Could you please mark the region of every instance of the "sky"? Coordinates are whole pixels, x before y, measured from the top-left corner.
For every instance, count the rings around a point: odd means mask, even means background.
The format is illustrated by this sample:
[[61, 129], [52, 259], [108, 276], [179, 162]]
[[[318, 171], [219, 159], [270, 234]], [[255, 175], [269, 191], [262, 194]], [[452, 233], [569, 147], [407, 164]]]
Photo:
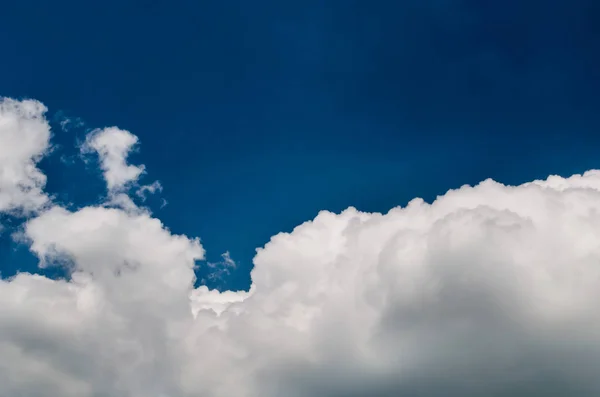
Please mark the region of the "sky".
[[[0, 395], [44, 396], [44, 389], [65, 396], [288, 396], [395, 395], [416, 390], [431, 396], [449, 388], [468, 397], [483, 392], [511, 393], [525, 390], [506, 363], [548, 363], [529, 376], [527, 395], [549, 395], [537, 383], [553, 379], [558, 395], [599, 391], [590, 374], [572, 370], [579, 357], [600, 366], [600, 353], [584, 347], [597, 342], [597, 316], [588, 310], [597, 288], [577, 274], [596, 279], [594, 238], [600, 236], [595, 204], [600, 188], [597, 172], [600, 140], [600, 3], [593, 0], [473, 1], [469, 0], [152, 2], [122, 1], [35, 1], [6, 3], [0, 13], [0, 96], [5, 97], [0, 113], [0, 284], [0, 294], [9, 303], [0, 314], [0, 350], [14, 359], [15, 367], [0, 366]], [[485, 344], [496, 337], [497, 320], [485, 313], [513, 315], [497, 351]], [[494, 385], [467, 383], [463, 374], [475, 369], [496, 374]], [[483, 348], [461, 351], [448, 348], [471, 331]], [[435, 334], [436, 328], [452, 327], [465, 318], [465, 334]], [[52, 302], [60, 313], [54, 323], [42, 315]], [[502, 347], [528, 346], [526, 350], [501, 356]], [[450, 372], [447, 364], [459, 360], [463, 365]], [[137, 348], [130, 351], [114, 341], [122, 340]], [[565, 332], [580, 344], [568, 345]], [[546, 338], [533, 344], [536, 331]], [[482, 299], [481, 308], [465, 303]], [[159, 298], [146, 289], [166, 292]], [[548, 359], [566, 356], [563, 364]], [[166, 368], [181, 368], [177, 377]], [[570, 281], [563, 284], [544, 274]]]
[[85, 124], [65, 132], [55, 127], [55, 143], [62, 145], [44, 166], [51, 176], [47, 189], [78, 205], [93, 200], [103, 185], [78, 172], [82, 164], [76, 158], [71, 171], [56, 159], [76, 152], [75, 143], [89, 129], [115, 125], [139, 135], [142, 149], [135, 155], [165, 187], [160, 197], [170, 203], [160, 210], [160, 198], [150, 204], [174, 232], [200, 236], [209, 248], [208, 258], [216, 262], [226, 250], [239, 265], [235, 273], [218, 282], [217, 288], [247, 288], [254, 251], [278, 232], [287, 231], [325, 209], [338, 212], [351, 205], [365, 211], [386, 211], [417, 196], [430, 200], [449, 189], [490, 177], [505, 183], [518, 183], [552, 174], [568, 175], [597, 166], [600, 70], [599, 65], [600, 6], [595, 0], [486, 2], [450, 0], [406, 1], [205, 2], [201, 1], [141, 2], [111, 0], [92, 4], [75, 1], [9, 2], [0, 16], [0, 39], [5, 59], [0, 65], [0, 89], [3, 96], [38, 99], [50, 108], [50, 120], [76, 119]]

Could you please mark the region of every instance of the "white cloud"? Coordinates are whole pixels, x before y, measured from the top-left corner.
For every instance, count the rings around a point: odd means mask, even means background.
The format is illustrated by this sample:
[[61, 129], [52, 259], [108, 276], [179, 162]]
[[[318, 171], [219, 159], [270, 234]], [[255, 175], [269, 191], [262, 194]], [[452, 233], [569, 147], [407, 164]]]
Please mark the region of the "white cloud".
[[136, 195], [142, 199], [142, 201], [146, 201], [147, 194], [153, 194], [157, 192], [160, 192], [164, 189], [159, 181], [156, 181], [149, 185], [144, 185], [139, 188], [136, 192]]
[[59, 122], [60, 126], [63, 131], [69, 131], [74, 128], [79, 128], [84, 126], [85, 124], [81, 119], [77, 118], [70, 118], [63, 115], [61, 121]]
[[128, 131], [120, 129], [116, 127], [110, 127], [102, 129], [98, 129], [89, 134], [81, 149], [83, 153], [97, 152], [100, 159], [100, 163], [107, 186], [110, 192], [119, 191], [125, 188], [129, 184], [137, 181], [140, 176], [144, 173], [145, 169], [144, 165], [136, 166], [127, 164], [127, 157], [138, 142], [138, 137]]
[[207, 277], [209, 279], [214, 281], [222, 278], [231, 274], [231, 270], [236, 268], [237, 266], [236, 262], [231, 258], [229, 251], [221, 254], [221, 260], [217, 262], [207, 262], [206, 266], [210, 268], [211, 270]]
[[42, 192], [46, 182], [46, 177], [37, 167], [37, 163], [49, 150], [50, 128], [44, 116], [47, 108], [39, 102], [32, 100], [17, 101], [9, 98], [0, 98], [0, 211], [5, 212], [30, 213], [37, 210], [47, 203], [48, 197]]
[[386, 214], [363, 213], [351, 208], [340, 214], [325, 212], [291, 232], [277, 235], [256, 255], [251, 292], [211, 291], [204, 287], [193, 289], [193, 263], [205, 253], [198, 240], [175, 235], [147, 213], [116, 208], [88, 207], [74, 212], [55, 206], [30, 219], [24, 230], [33, 251], [48, 264], [58, 262], [73, 267], [72, 281], [56, 281], [25, 273], [0, 283], [0, 397], [20, 395], [32, 396], [191, 397], [397, 396], [402, 395], [439, 396], [596, 396], [600, 390], [600, 313], [597, 309], [600, 292], [600, 170], [567, 179], [556, 177], [519, 186], [505, 186], [488, 180], [475, 187], [466, 186], [443, 195], [431, 205], [417, 199]]

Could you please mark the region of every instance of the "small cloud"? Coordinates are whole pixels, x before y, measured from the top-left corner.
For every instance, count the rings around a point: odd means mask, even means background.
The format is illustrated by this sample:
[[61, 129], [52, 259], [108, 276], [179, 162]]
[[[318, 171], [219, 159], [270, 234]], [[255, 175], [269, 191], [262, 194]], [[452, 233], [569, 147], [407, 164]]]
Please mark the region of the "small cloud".
[[76, 156], [70, 155], [66, 155], [64, 154], [60, 156], [60, 162], [66, 165], [73, 165], [78, 157]]
[[136, 195], [143, 201], [145, 201], [147, 197], [147, 194], [153, 194], [157, 192], [160, 192], [164, 189], [159, 181], [156, 181], [149, 185], [144, 185], [142, 186], [136, 191]]
[[37, 165], [42, 158], [48, 156], [52, 149], [50, 142], [50, 127], [45, 117], [47, 109], [42, 103], [32, 100], [17, 101], [13, 99], [0, 97], [0, 212], [7, 212], [26, 215], [34, 213], [40, 209], [49, 202], [49, 196], [43, 191], [46, 184], [46, 177]]
[[124, 190], [131, 184], [136, 183], [139, 177], [145, 173], [145, 165], [134, 166], [127, 163], [127, 157], [139, 141], [138, 137], [128, 131], [120, 129], [116, 127], [108, 127], [108, 128], [93, 130], [87, 137], [80, 149], [82, 154], [97, 153], [100, 160], [100, 164], [109, 192], [118, 192]]
[[80, 128], [86, 125], [85, 124], [80, 118], [69, 118], [65, 116], [64, 115], [62, 119], [59, 123], [60, 126], [62, 130], [66, 132], [76, 128]]
[[231, 270], [235, 269], [237, 266], [236, 262], [232, 259], [229, 251], [227, 251], [221, 255], [222, 260], [217, 262], [207, 262], [207, 266], [212, 269], [209, 275], [205, 276], [212, 281], [222, 279], [222, 278], [231, 274]]

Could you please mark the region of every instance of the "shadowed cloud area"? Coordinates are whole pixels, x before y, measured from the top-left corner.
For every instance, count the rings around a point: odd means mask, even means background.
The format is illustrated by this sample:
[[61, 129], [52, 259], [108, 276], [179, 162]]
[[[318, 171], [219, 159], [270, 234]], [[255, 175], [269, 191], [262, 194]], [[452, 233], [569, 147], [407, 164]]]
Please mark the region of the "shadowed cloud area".
[[[162, 195], [149, 197], [147, 204], [161, 212], [160, 216], [174, 232], [201, 236], [209, 248], [208, 259], [216, 264], [227, 250], [239, 266], [212, 286], [237, 289], [248, 287], [255, 247], [263, 246], [274, 233], [289, 230], [324, 209], [340, 211], [350, 205], [366, 211], [386, 211], [417, 196], [431, 200], [448, 189], [490, 177], [505, 183], [520, 183], [554, 173], [568, 176], [597, 166], [600, 89], [598, 1], [472, 1], [468, 0], [348, 1], [163, 2], [107, 1], [96, 3], [73, 1], [35, 1], [6, 3], [0, 16], [0, 41], [5, 59], [0, 65], [0, 88], [3, 96], [36, 98], [50, 108], [49, 120], [56, 125], [54, 143], [62, 146], [40, 166], [50, 178], [47, 190], [76, 205], [94, 202], [103, 189], [99, 179], [89, 178], [80, 161], [67, 156], [77, 153], [74, 140], [84, 141], [86, 130], [113, 125], [134, 132], [144, 144], [143, 151], [131, 155], [146, 165], [165, 188]], [[65, 133], [59, 127], [66, 118], [71, 120]], [[74, 165], [67, 170], [60, 161], [61, 157]]]
[[600, 269], [600, 176], [598, 156], [600, 117], [600, 4], [594, 1], [417, 1], [191, 2], [34, 2], [5, 4], [0, 19], [0, 181], [0, 396], [146, 397], [463, 396], [596, 396], [600, 391], [600, 317], [597, 310]]

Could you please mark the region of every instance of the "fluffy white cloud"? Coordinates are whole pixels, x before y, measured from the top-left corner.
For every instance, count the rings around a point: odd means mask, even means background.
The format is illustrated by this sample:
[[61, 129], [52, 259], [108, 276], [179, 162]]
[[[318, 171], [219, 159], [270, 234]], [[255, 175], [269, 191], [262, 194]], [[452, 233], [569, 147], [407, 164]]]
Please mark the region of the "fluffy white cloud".
[[43, 192], [47, 177], [37, 168], [36, 164], [49, 149], [50, 128], [44, 116], [47, 109], [44, 105], [37, 101], [31, 100], [17, 101], [12, 99], [0, 97], [0, 211], [5, 212], [30, 213], [40, 208], [47, 202], [48, 198]]
[[0, 283], [0, 396], [222, 397], [379, 396], [417, 395], [422, 396], [596, 396], [600, 391], [600, 313], [597, 308], [600, 290], [600, 171], [566, 178], [555, 177], [518, 186], [505, 186], [489, 180], [448, 192], [430, 205], [418, 199], [385, 214], [363, 213], [351, 208], [340, 214], [325, 212], [291, 232], [277, 235], [256, 255], [250, 292], [211, 291], [204, 287], [193, 289], [193, 263], [205, 253], [197, 240], [171, 234], [159, 221], [140, 209], [89, 207], [74, 212], [55, 206], [32, 218], [24, 228], [32, 249], [46, 264], [59, 263], [72, 269], [71, 281], [57, 281], [26, 273]]
[[138, 142], [138, 137], [128, 131], [120, 129], [116, 127], [109, 127], [102, 129], [98, 129], [90, 133], [81, 148], [82, 153], [96, 152], [100, 159], [100, 165], [109, 191], [117, 191], [121, 190], [131, 183], [137, 181], [140, 176], [144, 173], [145, 169], [144, 165], [136, 166], [127, 164], [127, 157]]

